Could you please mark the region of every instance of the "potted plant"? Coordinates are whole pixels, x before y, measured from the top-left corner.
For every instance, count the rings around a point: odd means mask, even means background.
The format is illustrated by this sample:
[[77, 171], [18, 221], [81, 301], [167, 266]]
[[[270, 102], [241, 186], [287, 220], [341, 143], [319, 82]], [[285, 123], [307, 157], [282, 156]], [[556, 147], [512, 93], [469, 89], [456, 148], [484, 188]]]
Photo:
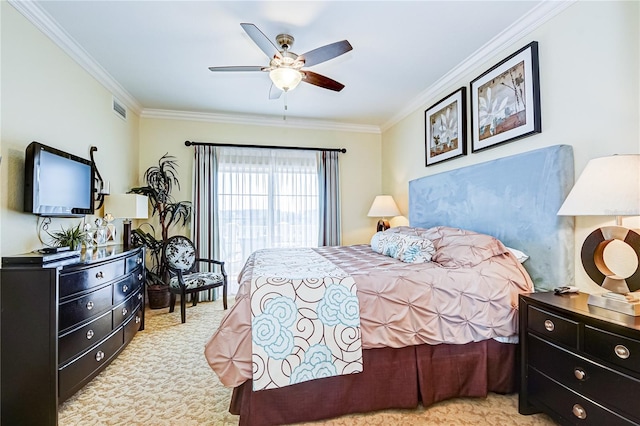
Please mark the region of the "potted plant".
[[[162, 258], [162, 251], [165, 243], [169, 237], [169, 230], [176, 225], [185, 226], [190, 219], [192, 207], [190, 201], [175, 201], [171, 194], [174, 187], [180, 188], [177, 172], [177, 161], [167, 153], [159, 159], [158, 164], [148, 168], [144, 175], [146, 186], [133, 188], [128, 192], [147, 196], [152, 209], [152, 216], [157, 217], [160, 229], [160, 236], [156, 235], [155, 228], [147, 223], [133, 231], [134, 238], [139, 244], [143, 244], [147, 247], [149, 256], [147, 267], [147, 288], [149, 299], [149, 306], [152, 310], [169, 306], [170, 295], [168, 287], [168, 269]], [[147, 225], [151, 232], [146, 232], [142, 228]]]
[[69, 247], [71, 251], [79, 249], [85, 237], [85, 232], [81, 230], [81, 226], [79, 223], [76, 227], [71, 226], [66, 229], [61, 227], [61, 231], [56, 231], [52, 233], [46, 232], [51, 237], [54, 247]]

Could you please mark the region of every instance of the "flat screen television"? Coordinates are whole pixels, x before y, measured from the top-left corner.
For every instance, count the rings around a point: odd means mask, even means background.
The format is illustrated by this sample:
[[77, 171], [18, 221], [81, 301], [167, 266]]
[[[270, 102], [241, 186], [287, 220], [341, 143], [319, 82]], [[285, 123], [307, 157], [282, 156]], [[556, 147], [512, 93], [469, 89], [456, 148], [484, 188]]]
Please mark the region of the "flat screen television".
[[76, 217], [94, 213], [94, 169], [91, 161], [79, 157], [34, 141], [27, 146], [25, 156], [24, 211], [42, 216], [61, 217]]

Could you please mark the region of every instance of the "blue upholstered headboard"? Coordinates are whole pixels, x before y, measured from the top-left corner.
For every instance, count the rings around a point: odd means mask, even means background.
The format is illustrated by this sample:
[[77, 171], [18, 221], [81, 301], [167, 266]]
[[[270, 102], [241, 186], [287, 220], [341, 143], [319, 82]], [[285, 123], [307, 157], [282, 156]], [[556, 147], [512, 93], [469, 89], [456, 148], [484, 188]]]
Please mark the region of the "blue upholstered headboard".
[[502, 241], [505, 245], [525, 252], [531, 257], [523, 264], [532, 278], [537, 291], [547, 290], [574, 282], [574, 238], [572, 217], [557, 216], [557, 212], [573, 185], [574, 177], [573, 147], [566, 145], [557, 145], [503, 158], [409, 181], [409, 219], [411, 226], [426, 228], [443, 225], [471, 230], [491, 235]]

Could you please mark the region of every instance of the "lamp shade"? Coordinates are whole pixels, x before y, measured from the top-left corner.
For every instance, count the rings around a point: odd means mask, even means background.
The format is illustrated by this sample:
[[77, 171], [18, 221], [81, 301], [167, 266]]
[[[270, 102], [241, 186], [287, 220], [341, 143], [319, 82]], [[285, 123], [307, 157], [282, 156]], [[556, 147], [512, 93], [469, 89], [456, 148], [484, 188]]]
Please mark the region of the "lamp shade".
[[269, 76], [275, 86], [281, 90], [286, 91], [293, 90], [300, 82], [302, 78], [302, 74], [297, 69], [286, 67], [279, 67], [281, 68], [276, 68], [270, 71]]
[[115, 218], [138, 219], [143, 219], [148, 218], [148, 199], [146, 196], [137, 194], [116, 194], [105, 197], [104, 212], [112, 214]]
[[559, 210], [557, 215], [568, 216], [629, 216], [640, 215], [640, 153], [631, 155], [617, 155], [598, 158], [590, 160]]
[[369, 217], [393, 217], [401, 215], [401, 213], [398, 208], [392, 196], [388, 195], [377, 195], [367, 215]]

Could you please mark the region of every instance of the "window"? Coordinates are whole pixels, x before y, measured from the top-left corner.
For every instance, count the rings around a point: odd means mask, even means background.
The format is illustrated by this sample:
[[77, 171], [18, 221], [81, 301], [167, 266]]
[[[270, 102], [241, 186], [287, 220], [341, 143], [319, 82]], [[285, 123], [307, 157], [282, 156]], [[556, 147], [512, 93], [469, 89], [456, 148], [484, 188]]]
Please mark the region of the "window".
[[237, 276], [249, 255], [257, 249], [280, 247], [317, 247], [319, 230], [318, 174], [316, 152], [301, 150], [285, 150], [223, 147], [218, 150], [217, 182], [220, 259], [224, 260], [229, 278], [229, 290], [233, 295], [237, 289]]

